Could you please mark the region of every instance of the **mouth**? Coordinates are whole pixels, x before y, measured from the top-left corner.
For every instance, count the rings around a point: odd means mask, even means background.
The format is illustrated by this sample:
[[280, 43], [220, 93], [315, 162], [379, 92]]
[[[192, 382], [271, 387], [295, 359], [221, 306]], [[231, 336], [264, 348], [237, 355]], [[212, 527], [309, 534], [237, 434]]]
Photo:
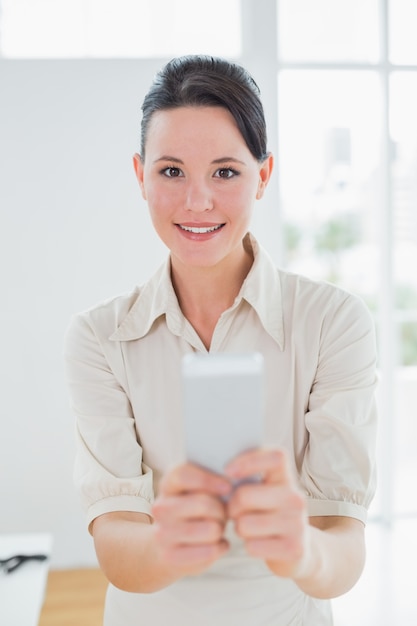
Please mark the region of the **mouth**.
[[223, 224], [219, 224], [211, 226], [191, 226], [180, 224], [176, 224], [181, 230], [195, 234], [206, 234], [214, 232], [219, 230], [226, 224], [222, 223]]

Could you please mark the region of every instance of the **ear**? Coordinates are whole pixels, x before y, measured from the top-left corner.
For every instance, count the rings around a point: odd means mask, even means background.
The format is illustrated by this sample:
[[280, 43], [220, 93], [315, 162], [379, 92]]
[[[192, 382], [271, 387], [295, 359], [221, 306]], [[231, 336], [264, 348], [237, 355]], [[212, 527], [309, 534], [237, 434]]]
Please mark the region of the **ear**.
[[270, 152], [266, 159], [261, 163], [259, 173], [259, 180], [257, 192], [256, 199], [260, 199], [263, 195], [272, 173], [274, 162], [273, 156]]
[[136, 152], [133, 157], [133, 164], [137, 180], [138, 180], [142, 195], [142, 196], [146, 201], [146, 195], [144, 185], [144, 165], [141, 156]]

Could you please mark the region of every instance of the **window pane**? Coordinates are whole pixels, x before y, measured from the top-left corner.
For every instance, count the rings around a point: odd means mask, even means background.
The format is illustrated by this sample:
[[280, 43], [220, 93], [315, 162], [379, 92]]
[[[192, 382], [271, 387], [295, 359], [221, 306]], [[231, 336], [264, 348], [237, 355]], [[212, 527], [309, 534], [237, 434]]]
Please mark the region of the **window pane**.
[[381, 109], [378, 76], [372, 72], [302, 72], [284, 71], [280, 77], [279, 155], [281, 188], [284, 216], [287, 226], [287, 260], [292, 269], [333, 281], [362, 294], [375, 306], [378, 277], [378, 234], [375, 229], [378, 207], [378, 173], [380, 149]]
[[287, 61], [377, 61], [379, 57], [378, 6], [378, 0], [306, 0], [278, 0], [278, 37], [281, 57]]
[[397, 379], [396, 441], [398, 465], [398, 488], [395, 493], [397, 511], [404, 512], [417, 511], [417, 493], [415, 486], [417, 475], [417, 422], [415, 418], [415, 407], [417, 403], [417, 212], [417, 121], [415, 113], [417, 109], [417, 73], [394, 73], [391, 80], [391, 111], [390, 130], [394, 148], [392, 165], [393, 185], [393, 227], [394, 249], [393, 254], [396, 285], [396, 310], [397, 334], [399, 341]]
[[399, 64], [417, 64], [417, 50], [416, 35], [417, 13], [417, 4], [416, 0], [391, 0], [389, 5], [390, 25], [390, 58], [391, 62]]
[[213, 0], [208, 4], [201, 4], [192, 0], [106, 0], [1, 0], [1, 56], [13, 58], [136, 57], [168, 57], [189, 53], [206, 53], [235, 57], [240, 54], [241, 45], [240, 0]]

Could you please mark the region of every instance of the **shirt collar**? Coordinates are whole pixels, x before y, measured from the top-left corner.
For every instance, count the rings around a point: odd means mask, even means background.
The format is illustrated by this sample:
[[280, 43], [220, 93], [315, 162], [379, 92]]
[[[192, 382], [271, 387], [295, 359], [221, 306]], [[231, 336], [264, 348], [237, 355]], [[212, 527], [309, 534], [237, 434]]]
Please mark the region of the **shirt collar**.
[[260, 245], [252, 234], [248, 233], [244, 241], [245, 245], [249, 245], [252, 249], [254, 260], [252, 267], [245, 280], [238, 296], [238, 299], [244, 299], [253, 307], [265, 329], [278, 344], [283, 351], [284, 347], [284, 335], [283, 312], [282, 294], [280, 277], [280, 273], [275, 266], [272, 260], [264, 248]]
[[[154, 322], [161, 316], [165, 315], [168, 327], [175, 335], [181, 335], [186, 321], [181, 311], [170, 277], [170, 261], [169, 256], [166, 261], [140, 290], [139, 295], [128, 313], [116, 331], [110, 336], [109, 340], [120, 341], [128, 341], [142, 338], [149, 332]], [[284, 337], [282, 303], [280, 277], [278, 272], [269, 256], [249, 232], [244, 241], [245, 245], [251, 247], [254, 257], [254, 262], [248, 274], [234, 303], [233, 308], [237, 307], [242, 299], [246, 300], [256, 312], [264, 328], [279, 345], [282, 350], [284, 346]]]
[[126, 341], [139, 339], [146, 335], [150, 330], [153, 324], [160, 316], [167, 315], [168, 311], [172, 311], [173, 317], [178, 319], [182, 316], [174, 290], [170, 278], [170, 260], [169, 257], [156, 272], [139, 290], [139, 294], [126, 316], [117, 329], [108, 339], [118, 341]]

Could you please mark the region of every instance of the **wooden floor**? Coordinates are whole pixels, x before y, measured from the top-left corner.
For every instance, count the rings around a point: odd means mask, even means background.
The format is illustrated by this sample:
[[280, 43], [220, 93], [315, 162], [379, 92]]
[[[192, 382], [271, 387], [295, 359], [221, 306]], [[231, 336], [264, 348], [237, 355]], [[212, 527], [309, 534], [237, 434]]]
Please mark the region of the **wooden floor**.
[[53, 570], [49, 572], [46, 596], [40, 619], [39, 626], [102, 626], [104, 599], [107, 585], [107, 581], [101, 571], [96, 569], [80, 569], [76, 570]]

